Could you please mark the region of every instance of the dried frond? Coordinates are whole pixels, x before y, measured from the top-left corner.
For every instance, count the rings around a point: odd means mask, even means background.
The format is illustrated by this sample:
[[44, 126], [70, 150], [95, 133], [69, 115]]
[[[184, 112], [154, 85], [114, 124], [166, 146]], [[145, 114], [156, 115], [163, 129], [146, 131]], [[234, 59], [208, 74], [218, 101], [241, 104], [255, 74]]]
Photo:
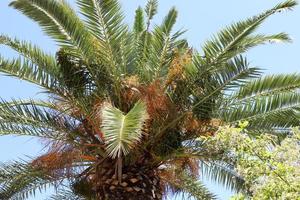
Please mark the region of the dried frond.
[[[165, 194], [170, 193], [168, 192], [174, 193], [178, 191], [178, 188], [174, 185], [180, 184], [180, 180], [177, 175], [176, 170], [175, 172], [174, 168], [165, 168], [167, 169], [160, 170], [159, 173], [161, 187], [164, 189], [163, 193]], [[170, 179], [173, 182], [171, 183], [170, 184]], [[177, 184], [172, 184], [172, 183], [176, 183]]]
[[178, 172], [186, 171], [187, 172], [191, 175], [195, 177], [198, 177], [199, 175], [199, 159], [197, 158], [189, 157], [188, 156], [184, 157], [176, 158], [167, 162], [167, 166], [169, 166], [169, 168], [177, 171]]
[[184, 121], [183, 126], [183, 130], [189, 138], [193, 137], [206, 136], [210, 136], [214, 135], [217, 130], [223, 123], [221, 120], [213, 118], [214, 119], [199, 119], [195, 117], [192, 113], [188, 113], [185, 118]]
[[67, 149], [63, 151], [61, 151], [53, 150], [39, 157], [32, 161], [31, 165], [36, 168], [44, 171], [44, 173], [48, 174], [55, 177], [57, 176], [58, 177], [64, 174], [71, 176], [73, 173], [73, 169], [74, 165], [73, 164], [77, 161], [81, 160], [82, 157], [80, 151], [72, 149]]
[[158, 119], [163, 121], [170, 117], [175, 115], [176, 111], [175, 107], [165, 93], [161, 83], [159, 82], [161, 81], [156, 81], [145, 87], [140, 87], [139, 90], [141, 91], [142, 97], [141, 97], [147, 104], [147, 111], [151, 119]]

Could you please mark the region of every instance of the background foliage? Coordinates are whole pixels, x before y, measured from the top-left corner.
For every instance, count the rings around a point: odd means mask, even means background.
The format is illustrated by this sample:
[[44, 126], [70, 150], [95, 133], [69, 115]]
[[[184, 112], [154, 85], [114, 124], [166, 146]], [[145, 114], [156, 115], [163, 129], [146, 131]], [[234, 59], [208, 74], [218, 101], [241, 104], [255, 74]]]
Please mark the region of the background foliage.
[[206, 142], [208, 148], [220, 150], [224, 151], [227, 159], [230, 158], [239, 176], [243, 177], [247, 189], [247, 193], [241, 193], [232, 198], [233, 200], [252, 199], [256, 200], [269, 199], [279, 199], [292, 200], [299, 199], [300, 193], [300, 133], [299, 129], [294, 129], [293, 133], [292, 133], [282, 140], [278, 140], [278, 137], [271, 134], [264, 134], [258, 137], [254, 137], [248, 134], [245, 128], [245, 123], [241, 123], [241, 128], [235, 128], [227, 127], [220, 129], [217, 135], [213, 138], [209, 138]]

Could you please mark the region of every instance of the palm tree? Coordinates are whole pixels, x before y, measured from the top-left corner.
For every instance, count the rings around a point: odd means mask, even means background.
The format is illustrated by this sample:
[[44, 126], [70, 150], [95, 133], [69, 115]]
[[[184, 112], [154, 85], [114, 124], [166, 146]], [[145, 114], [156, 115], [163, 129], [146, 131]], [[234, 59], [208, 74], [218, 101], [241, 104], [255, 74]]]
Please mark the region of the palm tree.
[[0, 165], [0, 199], [26, 199], [37, 191], [50, 185], [57, 187], [57, 193], [50, 199], [160, 199], [170, 191], [186, 193], [198, 199], [211, 199], [215, 197], [197, 179], [200, 163], [210, 163], [209, 173], [218, 181], [238, 190], [242, 188], [243, 182], [239, 177], [233, 181], [234, 172], [225, 164], [220, 165], [221, 153], [206, 152], [198, 143], [195, 147], [198, 137], [214, 135], [219, 126], [230, 124], [234, 125], [241, 121], [250, 121], [249, 130], [258, 131], [267, 130], [277, 134], [299, 124], [300, 95], [297, 91], [300, 85], [300, 74], [275, 75], [262, 77], [260, 68], [250, 66], [245, 56], [246, 51], [258, 45], [273, 42], [290, 42], [289, 36], [284, 33], [268, 35], [254, 33], [258, 27], [273, 14], [293, 8], [297, 3], [293, 0], [288, 0], [261, 14], [228, 26], [204, 44], [200, 52], [189, 47], [187, 41], [182, 38], [184, 30], [172, 31], [177, 17], [177, 10], [173, 7], [160, 25], [151, 26], [151, 22], [157, 11], [157, 0], [149, 0], [144, 10], [140, 6], [136, 11], [133, 28], [129, 28], [123, 21], [124, 16], [117, 0], [76, 0], [84, 19], [80, 19], [71, 7], [64, 0], [13, 0], [10, 5], [38, 23], [46, 34], [55, 40], [59, 48], [55, 56], [46, 53], [35, 45], [5, 36], [0, 36], [0, 43], [10, 47], [21, 55], [17, 59], [0, 58], [0, 72], [32, 83], [43, 89], [49, 96], [49, 101], [33, 100], [0, 101], [0, 135], [32, 136], [48, 140], [49, 152], [29, 161], [17, 161]]

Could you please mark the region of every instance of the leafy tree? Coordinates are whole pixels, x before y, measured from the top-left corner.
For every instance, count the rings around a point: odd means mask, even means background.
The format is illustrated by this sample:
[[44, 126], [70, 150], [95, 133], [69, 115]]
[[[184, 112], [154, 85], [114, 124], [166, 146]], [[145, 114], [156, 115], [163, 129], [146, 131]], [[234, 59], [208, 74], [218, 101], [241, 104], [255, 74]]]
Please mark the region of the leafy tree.
[[227, 166], [218, 165], [215, 161], [220, 159], [222, 152], [217, 154], [196, 148], [196, 138], [213, 135], [220, 125], [236, 123], [243, 120], [251, 122], [250, 130], [261, 131], [268, 129], [275, 133], [299, 124], [298, 115], [300, 96], [297, 90], [300, 85], [300, 74], [277, 75], [262, 77], [260, 68], [251, 66], [245, 57], [245, 52], [255, 46], [272, 42], [290, 42], [289, 36], [284, 33], [268, 35], [254, 33], [258, 27], [270, 16], [279, 12], [292, 9], [297, 3], [293, 0], [288, 0], [261, 14], [228, 26], [204, 44], [200, 52], [190, 48], [186, 40], [182, 38], [184, 31], [172, 31], [177, 17], [177, 10], [173, 7], [160, 25], [151, 25], [151, 21], [157, 12], [158, 2], [154, 0], [149, 0], [145, 9], [137, 8], [133, 29], [124, 24], [124, 16], [117, 0], [76, 0], [84, 20], [80, 19], [73, 9], [64, 0], [13, 0], [10, 5], [40, 25], [44, 32], [54, 39], [59, 47], [56, 55], [49, 55], [35, 45], [5, 36], [0, 36], [0, 43], [10, 47], [20, 54], [20, 58], [10, 59], [0, 58], [0, 72], [32, 83], [43, 89], [49, 96], [49, 101], [23, 100], [2, 101], [0, 105], [0, 135], [10, 135], [33, 136], [49, 140], [49, 152], [30, 161], [15, 161], [1, 166], [0, 173], [0, 199], [24, 199], [34, 194], [36, 190], [52, 185], [57, 187], [57, 194], [51, 199], [161, 199], [168, 191], [177, 192], [182, 191], [199, 199], [211, 199], [215, 197], [197, 179], [200, 163], [211, 163], [211, 168], [215, 173], [212, 177], [228, 186], [237, 190], [242, 189], [243, 181], [231, 181], [230, 177], [234, 176]]
[[[215, 149], [216, 147], [221, 149], [225, 152], [224, 155], [231, 158], [233, 166], [234, 165], [239, 176], [243, 177], [248, 190], [244, 193], [239, 194], [232, 198], [237, 200], [248, 199], [260, 200], [277, 199], [283, 199], [290, 200], [299, 199], [300, 193], [300, 180], [299, 153], [300, 149], [299, 142], [300, 138], [299, 129], [294, 129], [294, 132], [290, 134], [284, 139], [279, 142], [275, 136], [271, 134], [264, 134], [254, 138], [248, 134], [246, 129], [242, 128], [233, 128], [227, 127], [220, 130], [215, 137], [207, 139], [206, 143], [206, 147]], [[203, 140], [200, 137], [199, 140]]]

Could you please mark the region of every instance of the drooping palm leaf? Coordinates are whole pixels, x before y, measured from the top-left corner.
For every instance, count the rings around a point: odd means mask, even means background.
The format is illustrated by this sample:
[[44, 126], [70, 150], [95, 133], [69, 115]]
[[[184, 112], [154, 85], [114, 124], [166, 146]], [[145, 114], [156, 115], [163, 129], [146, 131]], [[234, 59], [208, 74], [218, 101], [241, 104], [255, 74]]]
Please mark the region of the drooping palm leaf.
[[55, 106], [53, 105], [40, 102], [30, 101], [25, 102], [23, 101], [13, 101], [9, 102], [3, 101], [0, 104], [0, 135], [21, 135], [46, 138], [54, 140], [65, 140], [65, 135], [61, 134], [64, 132], [67, 133], [72, 130], [75, 124], [70, 124], [70, 121], [63, 117], [64, 118], [58, 117], [60, 116], [49, 110]]
[[[209, 192], [205, 185], [195, 178], [187, 174], [178, 174], [178, 176], [181, 181], [180, 183], [173, 183], [173, 187], [174, 186], [181, 192], [183, 192], [183, 195], [186, 195], [192, 198], [199, 200], [211, 200], [216, 199], [216, 196], [213, 194]], [[172, 180], [170, 180], [170, 184], [172, 184]]]
[[244, 184], [244, 180], [237, 174], [236, 173], [231, 165], [225, 163], [215, 162], [217, 161], [209, 162], [203, 161], [201, 164], [202, 177], [206, 177], [218, 184], [225, 186], [228, 189], [237, 193], [242, 191], [245, 189]]
[[60, 93], [57, 87], [56, 86], [58, 82], [56, 78], [47, 73], [42, 69], [31, 63], [31, 61], [25, 58], [24, 59], [20, 58], [17, 59], [7, 60], [1, 57], [0, 58], [0, 72], [7, 74], [8, 76], [12, 76], [18, 78], [22, 80], [25, 80], [38, 86], [39, 86], [47, 91], [55, 94], [59, 94]]
[[16, 161], [10, 164], [1, 164], [0, 169], [0, 199], [22, 200], [34, 195], [36, 191], [47, 188], [54, 185], [56, 181], [63, 179], [65, 177], [53, 177], [49, 174], [45, 174], [43, 170], [35, 168], [29, 163], [25, 162], [20, 162]]
[[18, 41], [20, 40], [10, 38], [6, 36], [0, 36], [0, 44], [2, 44], [8, 46], [29, 60], [34, 64], [47, 73], [56, 78], [58, 78], [58, 68], [55, 57], [52, 56], [46, 53], [38, 47], [35, 45], [31, 45], [33, 44], [23, 41]]
[[288, 91], [293, 91], [299, 88], [300, 86], [300, 75], [298, 74], [280, 74], [278, 75], [271, 75], [263, 77], [262, 78], [253, 80], [249, 82], [238, 90], [235, 95], [237, 98], [242, 100], [260, 97], [261, 96], [266, 96]]
[[68, 189], [61, 189], [57, 191], [56, 194], [52, 195], [49, 199], [46, 200], [87, 200], [83, 197], [81, 197], [75, 194], [74, 193], [74, 192]]
[[260, 96], [252, 100], [248, 100], [232, 107], [231, 108], [229, 104], [229, 109], [224, 110], [221, 115], [223, 119], [229, 122], [249, 121], [252, 127], [257, 129], [261, 128], [266, 129], [279, 128], [283, 128], [293, 126], [298, 126], [299, 122], [299, 118], [297, 117], [300, 107], [300, 97], [299, 93], [291, 92], [286, 92], [284, 93], [276, 94], [268, 96]]

